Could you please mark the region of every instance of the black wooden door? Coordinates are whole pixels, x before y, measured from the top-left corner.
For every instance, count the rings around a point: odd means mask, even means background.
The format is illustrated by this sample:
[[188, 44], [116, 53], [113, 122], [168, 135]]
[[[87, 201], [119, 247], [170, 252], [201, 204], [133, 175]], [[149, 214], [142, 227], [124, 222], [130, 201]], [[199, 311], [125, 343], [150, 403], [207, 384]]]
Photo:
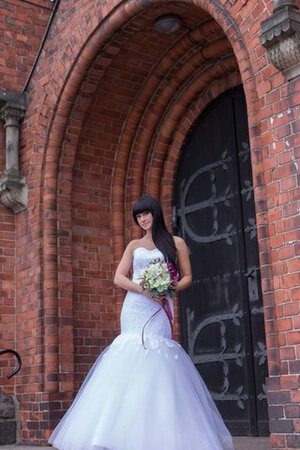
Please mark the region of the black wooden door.
[[189, 248], [193, 272], [193, 285], [180, 296], [182, 335], [182, 342], [207, 385], [231, 433], [237, 435], [268, 435], [268, 424], [265, 379], [267, 375], [266, 353], [256, 226], [248, 132], [246, 104], [242, 87], [228, 92], [212, 103], [193, 125], [184, 144], [176, 178], [173, 219], [175, 232], [184, 238]]

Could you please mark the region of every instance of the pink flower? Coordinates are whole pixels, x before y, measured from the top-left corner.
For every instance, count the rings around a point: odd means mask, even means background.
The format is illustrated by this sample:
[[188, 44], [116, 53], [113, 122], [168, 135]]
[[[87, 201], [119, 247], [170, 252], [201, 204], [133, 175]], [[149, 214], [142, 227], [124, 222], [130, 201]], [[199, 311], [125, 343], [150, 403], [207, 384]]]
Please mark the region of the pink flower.
[[174, 285], [174, 287], [177, 283], [179, 278], [179, 274], [177, 268], [175, 264], [171, 262], [167, 262], [167, 266], [172, 282]]

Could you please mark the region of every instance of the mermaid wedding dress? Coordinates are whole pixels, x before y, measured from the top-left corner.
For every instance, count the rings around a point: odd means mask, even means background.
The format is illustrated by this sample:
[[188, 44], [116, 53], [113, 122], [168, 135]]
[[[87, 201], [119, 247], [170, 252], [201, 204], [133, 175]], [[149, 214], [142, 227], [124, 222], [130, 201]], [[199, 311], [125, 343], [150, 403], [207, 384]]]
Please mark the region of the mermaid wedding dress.
[[[71, 406], [52, 434], [49, 441], [55, 448], [62, 450], [234, 450], [231, 437], [203, 381], [193, 364], [190, 358], [178, 343], [171, 339], [171, 329], [168, 317], [163, 309], [156, 314], [161, 305], [140, 293], [127, 292], [121, 314], [121, 334], [100, 355], [90, 371]], [[150, 250], [140, 247], [134, 250], [133, 269], [133, 281], [138, 282], [139, 273], [155, 258], [163, 259], [162, 253], [157, 249]], [[174, 303], [169, 299], [172, 312]]]

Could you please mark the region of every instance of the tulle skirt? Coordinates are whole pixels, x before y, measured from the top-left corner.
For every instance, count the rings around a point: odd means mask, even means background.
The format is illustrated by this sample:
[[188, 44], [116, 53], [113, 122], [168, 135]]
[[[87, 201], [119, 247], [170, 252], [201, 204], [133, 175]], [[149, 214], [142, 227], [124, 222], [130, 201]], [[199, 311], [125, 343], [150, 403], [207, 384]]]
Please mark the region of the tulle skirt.
[[148, 336], [143, 344], [140, 336], [122, 332], [98, 358], [85, 380], [72, 405], [51, 435], [49, 442], [58, 449], [63, 450], [234, 450], [232, 439], [203, 381], [186, 352], [174, 340], [159, 336]]

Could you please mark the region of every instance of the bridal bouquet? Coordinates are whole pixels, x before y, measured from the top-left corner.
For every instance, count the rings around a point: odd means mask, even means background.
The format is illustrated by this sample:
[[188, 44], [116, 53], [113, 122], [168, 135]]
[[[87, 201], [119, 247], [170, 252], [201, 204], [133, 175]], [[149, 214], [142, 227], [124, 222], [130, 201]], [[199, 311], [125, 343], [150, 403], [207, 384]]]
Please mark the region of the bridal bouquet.
[[177, 269], [175, 265], [171, 263], [167, 263], [158, 259], [153, 259], [149, 264], [144, 270], [141, 275], [142, 280], [141, 285], [151, 293], [152, 297], [156, 299], [161, 297], [162, 298], [168, 296], [173, 297], [177, 281], [178, 281], [178, 274]]
[[153, 259], [143, 271], [141, 275], [141, 284], [143, 288], [148, 290], [151, 294], [152, 298], [156, 300], [160, 304], [160, 308], [149, 318], [143, 327], [142, 332], [142, 342], [145, 349], [144, 334], [146, 325], [158, 314], [162, 308], [165, 312], [170, 324], [172, 336], [173, 334], [173, 317], [171, 308], [168, 300], [168, 296], [172, 298], [174, 294], [179, 275], [175, 264], [162, 261], [159, 259]]
[[144, 334], [146, 326], [159, 312], [162, 308], [165, 312], [169, 320], [172, 336], [173, 334], [173, 316], [168, 297], [173, 298], [178, 278], [178, 272], [175, 264], [162, 261], [159, 259], [153, 259], [141, 274], [141, 285], [150, 292], [153, 299], [157, 301], [160, 305], [159, 309], [149, 318], [143, 327], [142, 334], [142, 342], [145, 349], [146, 349], [145, 345]]

